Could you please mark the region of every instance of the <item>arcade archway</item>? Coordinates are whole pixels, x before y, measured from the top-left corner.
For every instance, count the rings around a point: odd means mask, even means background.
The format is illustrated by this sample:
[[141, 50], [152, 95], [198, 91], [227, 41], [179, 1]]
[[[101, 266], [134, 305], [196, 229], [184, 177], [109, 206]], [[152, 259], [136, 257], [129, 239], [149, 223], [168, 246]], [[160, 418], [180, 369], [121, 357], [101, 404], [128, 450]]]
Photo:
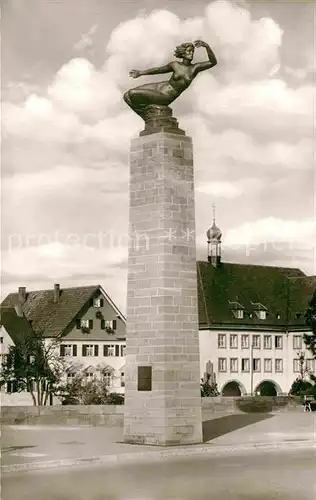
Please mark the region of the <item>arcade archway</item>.
[[281, 391], [280, 386], [279, 388], [278, 384], [273, 381], [269, 380], [264, 380], [266, 381], [263, 381], [257, 386], [255, 390], [255, 394], [257, 394], [261, 396], [277, 396]]
[[223, 387], [221, 392], [223, 397], [238, 397], [243, 395], [244, 391], [244, 389], [242, 385], [237, 381], [231, 381], [226, 384]]

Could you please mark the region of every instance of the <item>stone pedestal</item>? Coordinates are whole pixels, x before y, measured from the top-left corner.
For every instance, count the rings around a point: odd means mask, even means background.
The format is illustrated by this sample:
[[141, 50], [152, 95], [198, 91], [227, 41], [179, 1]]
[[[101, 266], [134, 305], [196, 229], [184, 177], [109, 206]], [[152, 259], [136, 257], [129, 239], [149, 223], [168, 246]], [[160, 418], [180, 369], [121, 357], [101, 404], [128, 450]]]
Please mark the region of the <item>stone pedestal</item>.
[[128, 282], [125, 383], [124, 442], [154, 445], [170, 445], [202, 443], [198, 322], [195, 226], [192, 139], [179, 132], [171, 133], [161, 131], [140, 136], [132, 141], [130, 163], [130, 236], [128, 266]]

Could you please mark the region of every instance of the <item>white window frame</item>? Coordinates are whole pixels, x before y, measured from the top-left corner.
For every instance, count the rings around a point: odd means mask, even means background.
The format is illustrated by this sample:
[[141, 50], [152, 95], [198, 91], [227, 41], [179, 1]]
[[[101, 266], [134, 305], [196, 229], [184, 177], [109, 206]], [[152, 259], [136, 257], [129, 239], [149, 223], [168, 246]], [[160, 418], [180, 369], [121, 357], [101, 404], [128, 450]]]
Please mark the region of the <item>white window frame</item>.
[[102, 307], [101, 306], [101, 299], [99, 296], [98, 298], [94, 298], [93, 301], [93, 307], [98, 308]]
[[219, 358], [218, 359], [218, 365], [219, 371], [220, 373], [224, 373], [227, 372], [227, 358], [221, 357]]
[[230, 358], [230, 373], [238, 373], [238, 358], [236, 357], [232, 358]]
[[272, 349], [272, 335], [264, 335], [264, 349]]
[[[283, 373], [283, 359], [281, 358], [276, 358], [275, 361], [275, 372], [278, 373]], [[277, 363], [279, 362], [280, 364]]]
[[250, 359], [248, 358], [242, 358], [241, 361], [241, 371], [242, 373], [246, 373], [250, 372]]
[[242, 334], [241, 337], [241, 348], [244, 349], [249, 349], [249, 334]]
[[92, 344], [85, 344], [85, 347], [86, 357], [90, 357], [94, 356], [94, 345]]
[[[283, 348], [283, 337], [280, 335], [275, 335], [274, 343], [275, 349], [282, 350]], [[277, 339], [281, 340], [280, 341], [280, 347], [276, 345], [277, 343]]]
[[[253, 358], [253, 372], [258, 373], [262, 372], [261, 371], [261, 359], [259, 358]], [[256, 361], [258, 365], [258, 369], [255, 368], [255, 363]]]
[[299, 358], [294, 358], [293, 361], [293, 373], [300, 373], [301, 369], [301, 365], [300, 360]]
[[103, 372], [102, 376], [106, 386], [109, 387], [112, 385], [112, 380], [113, 376], [112, 372], [108, 371], [104, 371], [106, 372]]
[[[293, 338], [293, 349], [297, 350], [301, 350], [303, 345], [303, 339], [301, 335], [294, 335]], [[299, 345], [296, 345], [297, 344]]]
[[266, 311], [264, 310], [260, 310], [256, 313], [258, 313], [258, 319], [262, 320], [266, 320]]
[[[264, 358], [264, 373], [272, 373], [272, 360], [273, 362], [272, 358]], [[268, 369], [269, 368], [271, 369]]]
[[[232, 349], [238, 349], [238, 334], [230, 334], [229, 345], [231, 350]], [[236, 345], [232, 345], [233, 343], [232, 344], [232, 339], [235, 339], [236, 341]]]
[[244, 313], [243, 309], [236, 309], [234, 312], [236, 318], [239, 319], [243, 319], [244, 317]]
[[[260, 349], [261, 347], [261, 336], [256, 334], [252, 336], [252, 347], [255, 349]], [[255, 341], [256, 338], [256, 343]]]
[[120, 375], [120, 379], [121, 387], [125, 387], [125, 372], [122, 372], [121, 370]]
[[72, 356], [72, 344], [64, 344], [64, 354], [65, 358], [67, 355], [67, 357]]
[[120, 348], [120, 353], [121, 357], [125, 357], [126, 353], [126, 345], [121, 345]]
[[89, 319], [81, 319], [80, 322], [80, 327], [82, 328], [86, 327], [84, 328], [89, 328]]
[[306, 370], [313, 373], [314, 372], [315, 360], [312, 358], [307, 358], [305, 361]]
[[[218, 333], [218, 348], [221, 349], [226, 349], [227, 343], [227, 337], [225, 333]], [[220, 339], [223, 340], [222, 346], [220, 340]]]
[[108, 350], [107, 352], [107, 356], [110, 357], [115, 357], [115, 345], [113, 344], [109, 345], [107, 345]]

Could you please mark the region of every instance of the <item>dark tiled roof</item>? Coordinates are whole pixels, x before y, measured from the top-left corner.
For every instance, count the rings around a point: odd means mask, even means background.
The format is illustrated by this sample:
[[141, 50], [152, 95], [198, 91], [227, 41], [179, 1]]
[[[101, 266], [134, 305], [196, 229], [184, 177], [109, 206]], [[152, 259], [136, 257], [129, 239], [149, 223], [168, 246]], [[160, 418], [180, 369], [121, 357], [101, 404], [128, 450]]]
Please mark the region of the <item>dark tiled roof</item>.
[[305, 325], [305, 321], [304, 314], [308, 305], [308, 304], [312, 297], [314, 290], [316, 290], [316, 276], [305, 276], [307, 277], [291, 278], [289, 280], [289, 321], [291, 325], [298, 327]]
[[[58, 303], [54, 303], [54, 289], [48, 290], [31, 291], [26, 294], [26, 300], [22, 307], [23, 312], [28, 320], [31, 324], [34, 331], [42, 333], [46, 337], [55, 337], [64, 332], [74, 319], [77, 314], [84, 308], [89, 301], [100, 288], [100, 285], [88, 286], [61, 289]], [[18, 302], [18, 293], [10, 293], [4, 300], [1, 305], [7, 307], [14, 307]]]
[[6, 331], [10, 336], [12, 340], [15, 344], [28, 335], [33, 335], [34, 333], [32, 328], [30, 324], [24, 316], [18, 316], [15, 309], [11, 307], [0, 307], [0, 324], [4, 327]]
[[[288, 322], [289, 278], [297, 278], [301, 283], [308, 277], [299, 269], [229, 263], [223, 263], [218, 267], [213, 267], [209, 262], [197, 261], [198, 275], [199, 321], [200, 327], [215, 326], [231, 326], [260, 328], [285, 328]], [[244, 319], [237, 319], [233, 313], [233, 302], [239, 302], [244, 308]], [[267, 316], [265, 320], [259, 320], [254, 311], [258, 309], [254, 304], [259, 303], [267, 308]], [[279, 313], [281, 319], [276, 319]], [[298, 290], [298, 295], [303, 292]]]

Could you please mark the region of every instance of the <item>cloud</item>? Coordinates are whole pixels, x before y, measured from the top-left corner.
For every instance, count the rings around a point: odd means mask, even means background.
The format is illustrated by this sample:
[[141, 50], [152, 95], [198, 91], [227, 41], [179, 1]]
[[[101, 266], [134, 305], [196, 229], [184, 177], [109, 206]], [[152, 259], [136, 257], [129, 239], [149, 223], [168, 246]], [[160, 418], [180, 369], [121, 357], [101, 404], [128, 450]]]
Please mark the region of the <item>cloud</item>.
[[82, 238], [79, 244], [73, 239], [74, 243], [72, 244], [70, 239], [66, 242], [52, 241], [46, 244], [23, 247], [9, 251], [3, 253], [3, 269], [8, 273], [14, 269], [16, 275], [20, 276], [22, 280], [34, 274], [45, 276], [50, 279], [57, 279], [69, 277], [80, 269], [84, 269], [85, 273], [97, 275], [104, 269], [108, 269], [125, 261], [127, 257], [127, 245], [118, 245], [111, 247], [106, 246], [100, 241], [98, 246], [93, 246], [89, 240]]
[[225, 237], [225, 244], [229, 246], [232, 245], [252, 245], [263, 244], [271, 242], [277, 242], [289, 244], [289, 248], [313, 248], [315, 235], [315, 220], [309, 219], [300, 221], [296, 220], [285, 220], [272, 217], [244, 223], [237, 227], [229, 229]]
[[222, 181], [203, 183], [197, 187], [197, 191], [217, 197], [227, 198], [230, 199], [238, 197], [248, 193], [249, 190], [253, 194], [262, 188], [263, 184], [257, 179], [246, 179], [234, 183], [227, 181]]
[[[40, 245], [15, 248], [5, 264], [26, 277], [27, 273], [52, 277], [65, 276], [70, 283], [85, 276], [103, 276], [104, 270], [113, 274], [109, 283], [119, 293], [124, 287], [115, 277], [116, 266], [125, 265], [124, 250], [83, 248], [82, 239], [90, 232], [97, 234], [101, 225], [104, 231], [116, 229], [126, 236], [127, 218], [128, 155], [130, 139], [142, 128], [142, 121], [127, 108], [122, 98], [124, 91], [134, 85], [127, 72], [134, 66], [141, 69], [164, 63], [171, 59], [175, 45], [186, 40], [205, 39], [213, 47], [219, 63], [212, 71], [198, 76], [192, 87], [177, 100], [174, 106], [174, 113], [183, 128], [193, 137], [197, 196], [197, 206], [211, 197], [224, 199], [222, 210], [227, 216], [227, 227], [237, 226], [227, 232], [226, 244], [253, 244], [282, 236], [284, 241], [292, 241], [293, 234], [308, 235], [307, 222], [284, 221], [283, 199], [292, 200], [297, 194], [297, 186], [305, 186], [301, 180], [312, 166], [313, 104], [313, 87], [307, 84], [292, 87], [280, 78], [280, 49], [283, 38], [282, 28], [270, 18], [254, 19], [244, 5], [220, 0], [210, 3], [202, 15], [185, 20], [166, 10], [156, 10], [122, 23], [112, 32], [106, 49], [104, 65], [98, 67], [82, 56], [70, 59], [58, 69], [45, 89], [21, 87], [21, 100], [17, 99], [18, 84], [14, 89], [14, 101], [3, 101], [3, 160], [6, 225], [14, 226], [4, 232], [16, 231], [22, 235], [43, 233], [50, 235], [56, 229], [77, 234], [81, 243], [70, 248], [65, 239], [59, 242], [49, 240]], [[96, 28], [92, 27], [76, 44], [77, 51], [90, 48]], [[238, 224], [250, 210], [258, 222]], [[198, 224], [204, 224], [207, 214], [203, 204]], [[197, 61], [206, 58], [204, 48], [196, 51]], [[291, 175], [290, 186], [277, 184], [283, 180]], [[275, 219], [265, 219], [267, 204], [269, 213], [275, 213]], [[137, 80], [138, 85], [157, 78], [150, 77]], [[288, 206], [289, 220], [294, 209], [294, 203]], [[22, 260], [30, 263], [29, 267], [22, 266]], [[299, 193], [306, 200], [306, 191]]]
[[93, 64], [83, 58], [76, 58], [71, 60], [60, 68], [55, 77], [52, 83], [48, 88], [47, 93], [51, 100], [63, 110], [72, 112], [86, 119], [95, 121], [116, 111], [122, 101], [122, 94], [108, 72], [97, 71]]
[[82, 51], [93, 46], [93, 36], [96, 32], [99, 25], [95, 24], [85, 33], [83, 33], [80, 39], [75, 43], [74, 48], [79, 51]]

